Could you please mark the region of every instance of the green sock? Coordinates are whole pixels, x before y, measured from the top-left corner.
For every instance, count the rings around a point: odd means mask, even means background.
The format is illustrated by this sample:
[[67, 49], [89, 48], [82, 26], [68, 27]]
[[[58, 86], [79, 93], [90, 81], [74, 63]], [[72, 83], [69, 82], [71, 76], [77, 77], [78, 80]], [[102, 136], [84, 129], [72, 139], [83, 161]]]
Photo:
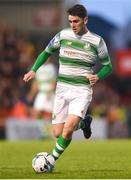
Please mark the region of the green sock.
[[52, 156], [53, 156], [56, 161], [68, 146], [70, 144], [71, 140], [72, 139], [66, 139], [61, 136], [60, 135], [58, 139], [57, 139], [55, 148], [53, 149]]
[[78, 125], [76, 129], [75, 130], [83, 129], [85, 126], [85, 124], [83, 120], [81, 120]]

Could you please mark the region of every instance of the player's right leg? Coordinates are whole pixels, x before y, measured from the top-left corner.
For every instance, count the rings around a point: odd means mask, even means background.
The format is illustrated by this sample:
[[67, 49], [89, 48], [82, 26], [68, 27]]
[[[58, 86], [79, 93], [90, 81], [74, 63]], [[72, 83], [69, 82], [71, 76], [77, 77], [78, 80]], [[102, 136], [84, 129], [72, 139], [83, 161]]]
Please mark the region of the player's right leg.
[[58, 138], [62, 133], [64, 125], [64, 123], [61, 123], [57, 124], [53, 124], [53, 133], [56, 138]]
[[[64, 123], [65, 122], [65, 124], [64, 124], [62, 134], [58, 137], [55, 148], [53, 149], [52, 156], [54, 157], [55, 161], [58, 159], [68, 146], [69, 145], [71, 141], [72, 135], [74, 131], [78, 125], [82, 117], [83, 118], [84, 118], [88, 107], [91, 101], [92, 95], [92, 90], [87, 90], [83, 89], [83, 88], [78, 91], [77, 92], [77, 88], [74, 88], [73, 90], [74, 92], [72, 93], [72, 89], [68, 90], [69, 94], [71, 95], [70, 97], [70, 101], [64, 100], [64, 95], [60, 100], [57, 96], [55, 107], [54, 117], [55, 117], [52, 122], [54, 124]], [[66, 103], [69, 102], [71, 103]]]
[[51, 156], [52, 154], [52, 158], [48, 159], [48, 158], [47, 156], [48, 171], [48, 172], [52, 172], [54, 168], [56, 160], [59, 158], [57, 157], [61, 155], [63, 151], [62, 147], [60, 147], [59, 143], [61, 143], [61, 140], [63, 145], [63, 140], [60, 139], [62, 139], [61, 135], [63, 130], [64, 124], [65, 123], [59, 123], [57, 124], [53, 124], [53, 131], [54, 135], [57, 139], [55, 147], [53, 150]]
[[54, 128], [58, 128], [57, 127], [62, 128], [61, 131], [62, 129], [62, 132], [58, 138], [56, 142], [56, 145], [52, 152], [52, 156], [53, 156], [55, 161], [58, 160], [62, 153], [63, 153], [70, 143], [72, 138], [72, 135], [76, 127], [80, 121], [80, 117], [72, 114], [70, 114], [70, 116], [69, 114], [65, 120], [65, 124], [64, 122], [63, 129], [62, 126], [62, 124], [57, 124], [54, 126], [53, 124]]
[[63, 134], [61, 133], [63, 133], [64, 125], [66, 123], [60, 123], [56, 124], [53, 124], [53, 130], [54, 134], [57, 139], [56, 143], [51, 155], [52, 155], [52, 158], [48, 160], [47, 158], [48, 168], [48, 172], [52, 172], [54, 168], [56, 161], [57, 160], [58, 160], [61, 155], [68, 146], [70, 144], [71, 140], [70, 138], [68, 139], [64, 138]]
[[70, 140], [63, 138], [62, 134], [65, 121], [65, 120], [67, 116], [68, 109], [68, 105], [67, 101], [63, 98], [64, 89], [58, 88], [57, 86], [57, 89], [54, 103], [53, 114], [52, 122], [53, 126], [53, 131], [56, 138], [57, 138], [55, 146], [52, 152], [53, 161], [50, 161], [49, 159], [49, 171], [52, 171], [56, 161], [64, 151], [69, 144], [70, 144], [71, 140]]

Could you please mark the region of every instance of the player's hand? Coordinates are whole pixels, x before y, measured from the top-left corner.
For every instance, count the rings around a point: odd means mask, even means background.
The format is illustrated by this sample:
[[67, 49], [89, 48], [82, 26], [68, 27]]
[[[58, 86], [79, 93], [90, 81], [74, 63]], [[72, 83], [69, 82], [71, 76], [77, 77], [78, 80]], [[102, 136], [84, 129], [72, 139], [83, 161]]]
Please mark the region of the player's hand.
[[26, 74], [25, 74], [23, 79], [26, 83], [27, 82], [33, 78], [35, 77], [36, 73], [34, 71], [30, 71]]
[[89, 74], [85, 77], [87, 77], [87, 80], [88, 78], [90, 83], [93, 87], [94, 83], [95, 85], [96, 83], [99, 79], [99, 77], [95, 74], [96, 75], [90, 74]]

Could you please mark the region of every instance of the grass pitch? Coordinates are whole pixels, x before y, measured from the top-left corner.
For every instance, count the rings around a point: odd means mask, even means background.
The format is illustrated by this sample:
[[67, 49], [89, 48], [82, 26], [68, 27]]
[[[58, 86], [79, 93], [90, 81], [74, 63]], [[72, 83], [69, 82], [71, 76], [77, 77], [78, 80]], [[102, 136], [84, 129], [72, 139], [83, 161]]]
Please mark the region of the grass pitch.
[[131, 179], [131, 140], [111, 140], [97, 141], [91, 140], [77, 141], [73, 141], [68, 148], [56, 163], [55, 169], [53, 173], [36, 174], [33, 170], [31, 166], [31, 162], [33, 157], [36, 153], [44, 151], [47, 152], [51, 152], [54, 146], [55, 142], [42, 140], [40, 141], [26, 141], [16, 142], [0, 141], [0, 179]]

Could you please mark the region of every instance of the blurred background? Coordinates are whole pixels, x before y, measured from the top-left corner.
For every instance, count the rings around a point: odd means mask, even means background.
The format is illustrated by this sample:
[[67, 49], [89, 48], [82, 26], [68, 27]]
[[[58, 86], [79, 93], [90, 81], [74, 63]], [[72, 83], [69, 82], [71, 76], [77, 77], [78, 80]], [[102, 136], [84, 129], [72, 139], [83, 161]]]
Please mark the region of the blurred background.
[[[103, 37], [107, 45], [113, 66], [113, 72], [109, 77], [104, 80], [99, 81], [94, 88], [93, 100], [89, 108], [89, 112], [93, 117], [92, 129], [93, 129], [92, 139], [123, 138], [131, 138], [131, 0], [48, 0], [0, 0], [0, 139], [16, 140], [29, 139], [37, 139], [52, 138], [51, 119], [53, 102], [58, 69], [59, 65], [58, 60], [58, 53], [54, 54], [49, 60], [45, 67], [40, 68], [34, 80], [26, 84], [23, 80], [23, 76], [31, 67], [39, 53], [43, 51], [50, 39], [58, 32], [62, 29], [69, 26], [67, 19], [66, 10], [73, 5], [79, 3], [83, 4], [87, 9], [89, 17], [88, 28], [92, 31]], [[74, 134], [74, 139], [82, 139], [83, 137], [79, 131]], [[101, 66], [99, 62], [95, 70], [96, 72]]]

